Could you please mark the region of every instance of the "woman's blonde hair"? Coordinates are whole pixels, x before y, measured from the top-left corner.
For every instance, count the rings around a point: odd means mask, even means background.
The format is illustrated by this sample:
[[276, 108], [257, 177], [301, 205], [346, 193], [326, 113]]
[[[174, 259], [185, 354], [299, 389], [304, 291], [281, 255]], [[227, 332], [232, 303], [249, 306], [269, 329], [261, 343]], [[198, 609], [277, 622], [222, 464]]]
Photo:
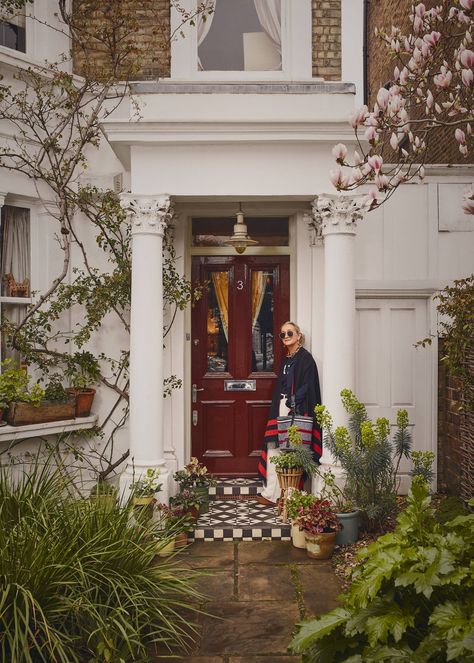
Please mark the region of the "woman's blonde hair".
[[295, 328], [296, 333], [300, 336], [299, 342], [300, 346], [303, 346], [305, 342], [305, 337], [299, 326], [295, 323], [291, 321], [285, 321], [280, 327], [280, 331], [284, 325], [290, 325]]

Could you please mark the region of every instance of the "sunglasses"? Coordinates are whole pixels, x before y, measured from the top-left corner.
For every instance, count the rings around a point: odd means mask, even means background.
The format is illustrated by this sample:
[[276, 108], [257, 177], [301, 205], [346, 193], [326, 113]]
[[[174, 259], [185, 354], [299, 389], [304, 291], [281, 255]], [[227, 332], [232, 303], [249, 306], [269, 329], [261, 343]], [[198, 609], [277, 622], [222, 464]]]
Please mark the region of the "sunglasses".
[[280, 339], [284, 339], [286, 335], [288, 338], [292, 338], [293, 337], [295, 332], [291, 330], [286, 331], [288, 332], [281, 332], [279, 333], [279, 337]]

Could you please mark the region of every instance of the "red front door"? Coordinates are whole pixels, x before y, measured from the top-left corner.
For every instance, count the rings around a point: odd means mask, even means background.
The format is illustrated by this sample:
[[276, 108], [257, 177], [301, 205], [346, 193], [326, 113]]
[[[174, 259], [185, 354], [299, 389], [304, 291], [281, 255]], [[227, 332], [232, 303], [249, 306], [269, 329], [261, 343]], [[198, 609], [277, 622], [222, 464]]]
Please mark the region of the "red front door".
[[192, 311], [192, 453], [204, 463], [211, 472], [221, 475], [255, 475], [278, 368], [282, 357], [282, 348], [278, 336], [279, 326], [289, 318], [289, 257], [232, 256], [228, 257], [193, 257], [193, 280], [207, 286], [202, 298]]

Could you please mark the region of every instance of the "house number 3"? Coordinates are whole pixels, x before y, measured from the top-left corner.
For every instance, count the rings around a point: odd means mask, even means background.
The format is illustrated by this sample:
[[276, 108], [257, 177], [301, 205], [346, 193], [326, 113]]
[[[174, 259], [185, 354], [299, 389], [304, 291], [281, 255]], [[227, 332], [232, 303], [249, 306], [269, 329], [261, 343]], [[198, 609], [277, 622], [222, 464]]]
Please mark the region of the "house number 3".
[[240, 281], [237, 281], [237, 290], [242, 291], [244, 287], [244, 284], [242, 280], [238, 280]]

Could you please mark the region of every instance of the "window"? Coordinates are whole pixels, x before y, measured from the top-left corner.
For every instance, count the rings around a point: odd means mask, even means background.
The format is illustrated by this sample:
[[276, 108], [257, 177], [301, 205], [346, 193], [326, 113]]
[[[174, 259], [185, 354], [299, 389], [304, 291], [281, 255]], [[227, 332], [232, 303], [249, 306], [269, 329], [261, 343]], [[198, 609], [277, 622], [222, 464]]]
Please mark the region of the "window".
[[[18, 324], [25, 314], [31, 295], [30, 281], [31, 277], [31, 253], [30, 214], [29, 209], [6, 205], [1, 210], [0, 239], [0, 267], [1, 289], [0, 303], [2, 324], [7, 322], [13, 325]], [[2, 359], [10, 357], [19, 363], [20, 359], [19, 355], [6, 346], [5, 341], [2, 334], [1, 353]]]
[[17, 13], [13, 14], [0, 14], [0, 45], [22, 52], [26, 52], [26, 40], [25, 17], [25, 13]]
[[282, 71], [282, 30], [281, 19], [282, 13], [281, 0], [216, 0], [215, 11], [204, 18], [200, 15], [198, 21], [198, 69], [202, 71]]

